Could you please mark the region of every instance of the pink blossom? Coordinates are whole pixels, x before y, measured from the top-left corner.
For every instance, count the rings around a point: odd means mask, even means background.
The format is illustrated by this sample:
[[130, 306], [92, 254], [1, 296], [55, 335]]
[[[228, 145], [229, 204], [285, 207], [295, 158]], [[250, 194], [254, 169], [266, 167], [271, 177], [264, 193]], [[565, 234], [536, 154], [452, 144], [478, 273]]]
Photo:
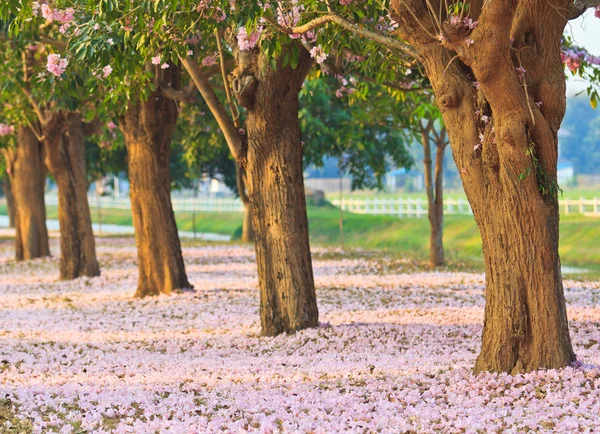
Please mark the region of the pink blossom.
[[202, 65], [207, 67], [212, 66], [216, 64], [215, 56], [213, 55], [211, 55], [204, 57], [201, 63], [202, 63]]
[[111, 66], [109, 64], [102, 69], [103, 77], [105, 78], [109, 76], [112, 72], [113, 70]]
[[312, 47], [310, 52], [311, 58], [314, 58], [318, 64], [322, 64], [326, 60], [328, 56], [325, 52], [321, 45], [320, 45]]
[[240, 27], [238, 30], [237, 40], [239, 49], [243, 51], [248, 51], [256, 47], [258, 41], [261, 35], [263, 29], [260, 27], [255, 30], [248, 37], [247, 31], [245, 27]]
[[13, 134], [15, 130], [14, 126], [1, 123], [0, 124], [0, 136], [5, 136]]
[[349, 5], [354, 1], [352, 0], [340, 0], [340, 5], [346, 6], [344, 5]]
[[161, 63], [161, 56], [159, 55], [155, 55], [157, 56], [152, 57], [151, 61], [153, 65], [160, 65]]
[[66, 69], [68, 65], [68, 59], [62, 57], [58, 54], [49, 54], [47, 60], [47, 70], [54, 75], [58, 77], [62, 75]]
[[113, 121], [109, 121], [107, 124], [107, 129], [108, 127], [109, 131], [114, 131], [117, 127], [117, 126]]
[[164, 63], [161, 65], [161, 69], [167, 69], [169, 68], [169, 64], [168, 63]]

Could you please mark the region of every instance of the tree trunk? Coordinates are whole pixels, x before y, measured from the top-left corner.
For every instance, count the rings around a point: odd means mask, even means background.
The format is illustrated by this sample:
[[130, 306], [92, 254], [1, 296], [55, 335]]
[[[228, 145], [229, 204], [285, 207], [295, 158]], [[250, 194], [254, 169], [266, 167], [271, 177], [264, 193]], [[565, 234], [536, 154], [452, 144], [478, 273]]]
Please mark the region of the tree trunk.
[[446, 143], [437, 142], [436, 147], [436, 152], [435, 175], [434, 179], [435, 185], [435, 198], [430, 215], [431, 219], [431, 238], [430, 242], [431, 260], [432, 266], [443, 266], [445, 262], [443, 242], [444, 209], [443, 190], [443, 166]]
[[253, 220], [252, 212], [252, 208], [250, 202], [243, 202], [244, 210], [241, 241], [244, 243], [252, 243], [254, 240], [254, 232], [252, 224], [252, 218]]
[[236, 169], [236, 179], [238, 194], [244, 207], [244, 213], [242, 227], [242, 232], [241, 241], [244, 243], [252, 243], [254, 240], [254, 232], [252, 224], [252, 207], [247, 192], [247, 177], [245, 171], [236, 163], [235, 167]]
[[60, 273], [61, 279], [71, 280], [82, 276], [95, 277], [100, 275], [99, 265], [96, 256], [95, 243], [88, 201], [83, 123], [79, 114], [58, 112], [52, 115], [44, 126], [46, 157], [46, 164], [56, 182], [58, 189], [58, 213], [60, 229], [60, 244], [61, 248], [60, 267]]
[[[482, 237], [486, 274], [486, 304], [481, 353], [477, 359], [475, 371], [519, 372], [545, 368], [560, 368], [570, 365], [575, 359], [570, 340], [558, 252], [559, 220], [556, 179], [558, 147], [557, 133], [565, 111], [565, 78], [560, 56], [560, 42], [566, 21], [557, 10], [568, 10], [568, 2], [539, 2], [531, 5], [519, 2], [490, 3], [482, 12], [477, 26], [468, 36], [475, 43], [465, 44], [465, 33], [454, 34], [452, 25], [444, 26], [444, 44], [423, 34], [422, 27], [436, 35], [435, 25], [425, 3], [417, 2], [409, 10], [398, 0], [393, 0], [394, 17], [400, 24], [400, 33], [419, 53], [443, 115], [453, 149], [453, 154]], [[527, 74], [516, 69], [522, 65]]]
[[[169, 293], [193, 288], [188, 281], [185, 269], [180, 242], [171, 200], [170, 157], [172, 137], [177, 123], [178, 113], [176, 103], [166, 97], [159, 91], [150, 96], [149, 101], [128, 108], [120, 123], [120, 128], [124, 135], [128, 154], [131, 205], [138, 256], [138, 285], [136, 296], [143, 297]], [[173, 65], [164, 74], [163, 80], [172, 80], [174, 89], [178, 84], [178, 73]]]
[[430, 224], [430, 267], [435, 268], [444, 265], [443, 230], [443, 166], [444, 152], [446, 144], [440, 140], [436, 142], [436, 152], [435, 173], [434, 171], [431, 154], [431, 139], [430, 134], [434, 133], [433, 127], [433, 122], [430, 122], [427, 127], [421, 127], [421, 133], [422, 143], [424, 151], [424, 164], [425, 184], [428, 202], [428, 216]]
[[3, 189], [6, 200], [7, 213], [9, 218], [9, 228], [15, 228], [15, 209], [14, 198], [8, 174], [5, 174], [3, 181]]
[[48, 233], [46, 225], [46, 215], [44, 195], [45, 188], [46, 170], [44, 163], [44, 151], [42, 145], [29, 127], [20, 126], [17, 135], [17, 148], [6, 150], [5, 155], [11, 191], [14, 199], [14, 219], [16, 232], [15, 241], [15, 256], [18, 261], [50, 256]]
[[318, 315], [310, 250], [303, 175], [303, 151], [298, 116], [298, 94], [312, 62], [307, 52], [300, 47], [299, 64], [295, 70], [278, 64], [276, 72], [271, 68], [267, 59], [255, 53], [248, 59], [240, 59], [242, 52], [238, 57], [239, 63], [233, 87], [238, 99], [247, 109], [248, 150], [246, 171], [248, 182], [248, 190], [252, 209], [261, 303], [261, 317], [262, 335], [273, 336], [282, 333], [293, 333], [299, 330], [318, 325]]

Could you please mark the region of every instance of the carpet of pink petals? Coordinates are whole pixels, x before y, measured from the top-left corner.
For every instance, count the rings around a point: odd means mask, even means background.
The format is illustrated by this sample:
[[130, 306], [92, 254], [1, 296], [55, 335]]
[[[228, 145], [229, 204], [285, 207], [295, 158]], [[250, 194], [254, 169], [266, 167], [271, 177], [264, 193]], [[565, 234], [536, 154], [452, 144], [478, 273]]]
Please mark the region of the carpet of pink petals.
[[524, 375], [470, 374], [480, 345], [484, 304], [483, 275], [451, 272], [432, 273], [415, 270], [408, 261], [369, 255], [344, 255], [314, 248], [314, 268], [318, 294], [321, 326], [292, 336], [260, 337], [258, 295], [253, 249], [238, 245], [184, 247], [187, 270], [197, 292], [139, 300], [133, 298], [136, 287], [135, 249], [130, 239], [103, 239], [97, 245], [103, 276], [93, 279], [81, 278], [69, 283], [58, 281], [57, 258], [14, 264], [10, 242], [0, 242], [0, 404], [15, 417], [0, 424], [0, 432], [17, 432], [25, 428], [34, 433], [269, 433], [357, 433], [388, 432], [447, 433], [600, 432], [600, 283], [565, 282], [572, 338], [579, 361], [576, 366], [559, 371], [542, 371]]

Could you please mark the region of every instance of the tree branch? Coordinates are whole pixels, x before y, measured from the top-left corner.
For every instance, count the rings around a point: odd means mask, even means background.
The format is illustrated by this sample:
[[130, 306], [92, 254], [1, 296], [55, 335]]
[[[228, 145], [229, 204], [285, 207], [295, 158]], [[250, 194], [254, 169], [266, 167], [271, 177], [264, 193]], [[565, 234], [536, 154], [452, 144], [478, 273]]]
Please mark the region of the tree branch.
[[161, 87], [160, 90], [163, 95], [175, 101], [193, 101], [196, 95], [197, 89], [193, 81], [191, 81], [188, 86], [184, 89], [174, 89], [170, 87]]
[[239, 162], [243, 167], [246, 156], [242, 154], [242, 138], [232, 119], [228, 114], [221, 102], [215, 93], [212, 86], [196, 61], [190, 57], [180, 58], [183, 65], [191, 77], [199, 92], [200, 92], [224, 134], [229, 148], [235, 160]]
[[578, 18], [585, 13], [588, 9], [593, 8], [600, 6], [600, 0], [575, 0], [571, 7], [569, 11], [568, 19], [571, 20]]
[[393, 50], [398, 50], [412, 57], [418, 57], [418, 55], [412, 47], [395, 38], [387, 37], [354, 24], [335, 14], [327, 14], [313, 20], [303, 25], [289, 28], [280, 25], [269, 17], [264, 20], [274, 27], [287, 34], [304, 34], [310, 31], [323, 26], [329, 23], [334, 23], [356, 35], [372, 40], [381, 44]]

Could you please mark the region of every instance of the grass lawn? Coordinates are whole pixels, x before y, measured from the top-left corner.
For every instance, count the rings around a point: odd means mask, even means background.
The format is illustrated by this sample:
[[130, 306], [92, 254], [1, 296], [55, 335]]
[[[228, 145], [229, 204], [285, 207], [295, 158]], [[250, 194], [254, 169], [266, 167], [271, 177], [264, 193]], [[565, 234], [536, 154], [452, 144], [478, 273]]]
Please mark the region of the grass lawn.
[[[398, 218], [391, 216], [377, 216], [354, 214], [346, 212], [344, 216], [344, 229], [345, 247], [353, 249], [378, 250], [391, 254], [410, 257], [416, 261], [425, 261], [428, 257], [429, 224], [427, 218]], [[561, 242], [560, 251], [563, 265], [590, 270], [589, 277], [600, 276], [600, 220], [581, 216], [561, 216]], [[469, 216], [456, 216], [452, 215], [445, 218], [444, 240], [447, 258], [453, 268], [482, 269], [481, 240], [474, 220]], [[339, 210], [328, 205], [321, 207], [309, 206], [308, 210], [311, 241], [314, 246], [332, 247], [340, 245]], [[199, 213], [196, 220], [197, 231], [234, 235], [241, 233], [241, 214]], [[102, 223], [125, 225], [132, 225], [130, 210], [102, 209]], [[179, 230], [193, 231], [192, 213], [175, 213]], [[57, 207], [49, 206], [47, 211], [49, 219], [57, 219]], [[97, 209], [92, 208], [92, 215], [94, 222], [98, 221]], [[0, 204], [0, 214], [6, 214], [5, 206]]]

